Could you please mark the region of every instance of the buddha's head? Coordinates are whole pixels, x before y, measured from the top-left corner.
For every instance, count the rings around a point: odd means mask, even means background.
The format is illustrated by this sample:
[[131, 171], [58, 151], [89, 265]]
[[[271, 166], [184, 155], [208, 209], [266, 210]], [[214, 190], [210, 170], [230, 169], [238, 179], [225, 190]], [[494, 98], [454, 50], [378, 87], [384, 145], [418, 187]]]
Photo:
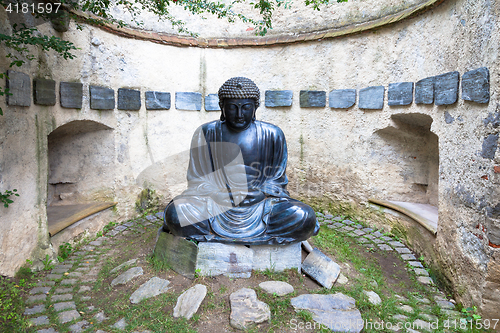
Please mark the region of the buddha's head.
[[221, 109], [221, 120], [226, 122], [226, 123], [232, 130], [240, 131], [247, 129], [255, 119], [255, 112], [259, 105], [260, 97], [260, 91], [254, 82], [248, 78], [240, 77], [235, 77], [226, 81], [220, 88], [218, 92], [219, 101], [219, 105]]

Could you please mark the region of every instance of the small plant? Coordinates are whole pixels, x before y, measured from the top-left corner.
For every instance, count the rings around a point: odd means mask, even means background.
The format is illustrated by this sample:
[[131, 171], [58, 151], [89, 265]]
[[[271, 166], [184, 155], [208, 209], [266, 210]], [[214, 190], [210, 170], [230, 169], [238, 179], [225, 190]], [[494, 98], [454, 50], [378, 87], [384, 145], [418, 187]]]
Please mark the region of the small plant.
[[69, 257], [73, 250], [72, 245], [66, 242], [66, 243], [63, 244], [59, 246], [59, 252], [58, 261], [61, 262], [63, 261]]
[[219, 290], [220, 295], [221, 294], [224, 294], [228, 289], [225, 285], [222, 285]]
[[113, 229], [114, 226], [118, 224], [117, 223], [113, 221], [110, 222], [106, 225], [104, 227], [102, 232], [104, 233], [104, 234], [108, 232], [112, 229]]
[[47, 253], [45, 259], [42, 259], [42, 262], [44, 266], [44, 270], [49, 271], [47, 270], [51, 270], [54, 266], [54, 264], [52, 264], [52, 260], [50, 258], [48, 254]]
[[103, 233], [104, 232], [100, 231], [98, 232], [97, 232], [96, 236], [97, 238], [102, 237]]
[[476, 306], [472, 306], [474, 307], [462, 308], [462, 313], [463, 313], [467, 316], [466, 319], [468, 321], [473, 320], [475, 321], [481, 319], [481, 316], [477, 314], [476, 315], [477, 308]]
[[22, 314], [25, 308], [21, 295], [22, 288], [20, 285], [16, 285], [13, 280], [0, 276], [0, 332], [23, 332], [27, 330], [29, 325], [28, 318]]
[[14, 196], [18, 196], [20, 195], [14, 192], [17, 192], [17, 189], [13, 189], [12, 191], [8, 190], [6, 190], [3, 194], [0, 190], [0, 202], [3, 203], [4, 207], [8, 208], [10, 203], [11, 205], [14, 201], [8, 198], [14, 195]]

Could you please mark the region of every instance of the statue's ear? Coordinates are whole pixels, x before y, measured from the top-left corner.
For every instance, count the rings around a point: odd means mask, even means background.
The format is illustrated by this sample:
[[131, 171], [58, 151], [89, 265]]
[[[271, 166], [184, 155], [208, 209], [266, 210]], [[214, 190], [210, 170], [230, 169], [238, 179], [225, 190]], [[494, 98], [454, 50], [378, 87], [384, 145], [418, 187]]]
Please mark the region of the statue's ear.
[[220, 100], [219, 102], [219, 106], [221, 110], [221, 114], [220, 119], [221, 121], [225, 121], [224, 109], [223, 104]]

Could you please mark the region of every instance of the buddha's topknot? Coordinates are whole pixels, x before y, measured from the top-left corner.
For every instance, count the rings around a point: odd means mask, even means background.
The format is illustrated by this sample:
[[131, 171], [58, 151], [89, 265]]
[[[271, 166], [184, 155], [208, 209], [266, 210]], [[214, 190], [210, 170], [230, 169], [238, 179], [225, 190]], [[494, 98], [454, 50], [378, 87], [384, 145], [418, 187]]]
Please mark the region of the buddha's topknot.
[[256, 84], [251, 80], [247, 78], [243, 77], [234, 77], [227, 80], [220, 88], [218, 92], [219, 102], [221, 109], [223, 108], [223, 103], [225, 98], [243, 99], [250, 98], [254, 99], [256, 109], [260, 103], [260, 92]]

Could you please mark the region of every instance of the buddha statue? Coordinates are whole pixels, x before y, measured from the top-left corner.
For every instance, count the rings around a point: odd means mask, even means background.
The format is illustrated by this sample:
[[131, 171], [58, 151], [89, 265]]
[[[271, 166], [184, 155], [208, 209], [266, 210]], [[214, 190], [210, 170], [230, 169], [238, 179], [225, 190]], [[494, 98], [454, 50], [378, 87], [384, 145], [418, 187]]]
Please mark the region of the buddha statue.
[[255, 113], [260, 101], [260, 91], [254, 82], [247, 78], [237, 77], [227, 80], [218, 91], [221, 119], [201, 125], [195, 132], [191, 141], [190, 158], [187, 174], [188, 188], [183, 193], [172, 200], [165, 209], [163, 231], [182, 237], [200, 242], [215, 242], [250, 245], [271, 244], [286, 244], [305, 240], [318, 232], [319, 226], [312, 207], [290, 197], [286, 188], [288, 181], [286, 174], [287, 156], [287, 147], [284, 134], [281, 129], [274, 125], [256, 120]]

